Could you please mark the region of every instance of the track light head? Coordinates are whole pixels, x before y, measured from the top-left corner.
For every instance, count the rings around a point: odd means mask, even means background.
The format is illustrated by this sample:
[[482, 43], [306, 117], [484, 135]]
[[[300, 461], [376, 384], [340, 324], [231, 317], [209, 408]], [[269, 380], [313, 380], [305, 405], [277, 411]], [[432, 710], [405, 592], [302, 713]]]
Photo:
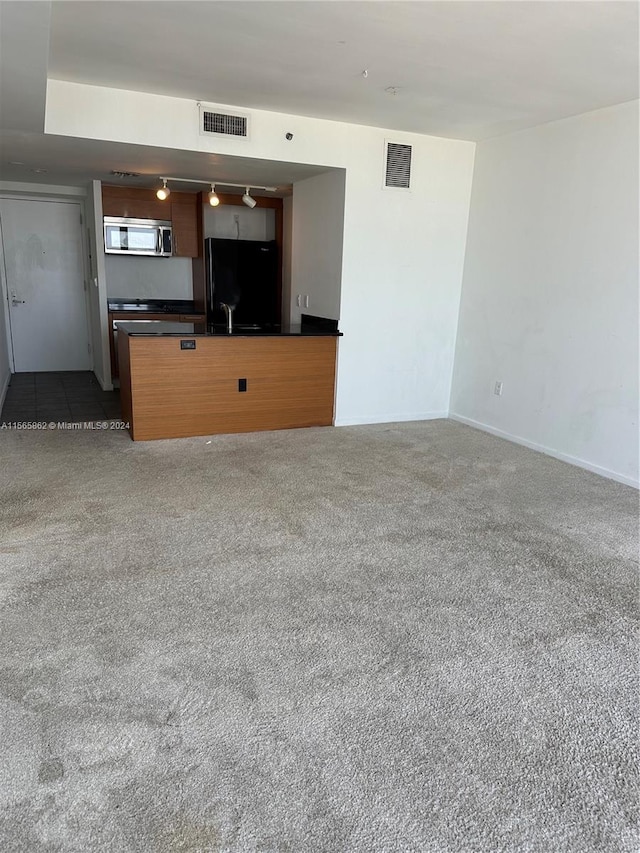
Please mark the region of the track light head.
[[214, 207], [219, 205], [219, 199], [215, 191], [215, 184], [211, 183], [211, 190], [208, 194], [208, 201], [211, 206]]
[[245, 205], [252, 209], [256, 206], [257, 203], [256, 200], [251, 197], [250, 192], [250, 187], [246, 187], [246, 193], [242, 196], [242, 200]]
[[163, 179], [163, 186], [157, 190], [156, 194], [158, 199], [163, 201], [167, 199], [170, 194], [170, 190], [167, 185], [167, 179]]

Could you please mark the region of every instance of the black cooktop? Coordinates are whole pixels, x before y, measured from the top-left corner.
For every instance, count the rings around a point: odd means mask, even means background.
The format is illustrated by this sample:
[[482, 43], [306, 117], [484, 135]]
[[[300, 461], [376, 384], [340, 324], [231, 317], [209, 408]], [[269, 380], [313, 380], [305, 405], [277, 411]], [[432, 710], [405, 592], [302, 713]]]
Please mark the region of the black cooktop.
[[113, 313], [117, 312], [164, 313], [172, 313], [185, 314], [196, 313], [193, 300], [181, 300], [169, 299], [161, 300], [139, 299], [131, 299], [117, 298], [119, 299], [108, 299], [108, 311]]

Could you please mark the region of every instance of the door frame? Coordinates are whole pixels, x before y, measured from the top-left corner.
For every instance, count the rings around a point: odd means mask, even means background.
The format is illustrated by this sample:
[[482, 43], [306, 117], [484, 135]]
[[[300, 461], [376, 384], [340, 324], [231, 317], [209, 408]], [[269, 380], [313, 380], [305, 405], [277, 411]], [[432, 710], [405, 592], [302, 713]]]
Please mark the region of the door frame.
[[[91, 319], [88, 292], [89, 283], [88, 278], [90, 273], [89, 264], [89, 259], [85, 227], [87, 221], [86, 212], [85, 197], [81, 196], [38, 194], [15, 193], [3, 191], [0, 195], [0, 201], [5, 200], [31, 201], [35, 202], [72, 204], [78, 206], [80, 218], [78, 225], [80, 231], [81, 243], [83, 286], [85, 314], [85, 320], [87, 327], [87, 337], [90, 348], [90, 371], [94, 371], [94, 343], [92, 337]], [[6, 269], [4, 236], [2, 228], [2, 220], [0, 215], [0, 297], [2, 301], [8, 340], [8, 355], [10, 370], [12, 375], [16, 373], [11, 315], [9, 307], [9, 295]]]

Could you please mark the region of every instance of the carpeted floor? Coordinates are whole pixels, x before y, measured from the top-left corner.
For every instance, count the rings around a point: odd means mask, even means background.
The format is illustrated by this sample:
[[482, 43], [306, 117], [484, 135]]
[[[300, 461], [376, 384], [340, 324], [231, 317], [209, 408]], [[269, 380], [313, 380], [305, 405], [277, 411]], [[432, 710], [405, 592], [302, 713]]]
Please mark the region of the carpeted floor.
[[636, 610], [638, 602], [638, 498], [636, 491], [447, 420], [423, 423], [283, 432], [137, 444], [116, 432], [3, 432], [0, 436], [0, 484], [2, 592], [0, 670], [0, 849], [4, 852], [197, 853], [429, 853], [638, 851]]

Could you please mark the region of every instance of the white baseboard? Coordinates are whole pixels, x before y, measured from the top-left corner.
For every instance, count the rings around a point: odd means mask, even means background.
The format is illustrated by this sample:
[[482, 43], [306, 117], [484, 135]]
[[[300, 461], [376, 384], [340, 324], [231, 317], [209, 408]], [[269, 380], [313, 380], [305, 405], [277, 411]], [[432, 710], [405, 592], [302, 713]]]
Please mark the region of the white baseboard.
[[402, 422], [431, 420], [436, 419], [445, 419], [449, 416], [446, 410], [439, 412], [425, 412], [394, 414], [379, 416], [374, 415], [361, 417], [339, 418], [334, 421], [334, 426], [373, 425], [371, 424]]
[[112, 391], [114, 387], [112, 383], [108, 382], [95, 371], [94, 370], [94, 375], [98, 381], [103, 391]]
[[0, 410], [2, 409], [6, 396], [12, 373], [8, 371], [4, 379], [0, 384]]
[[585, 460], [572, 456], [512, 434], [475, 420], [450, 411], [449, 418], [488, 433], [528, 448], [535, 451], [543, 453], [559, 460], [640, 490], [640, 481], [634, 479], [606, 468], [591, 463]]

